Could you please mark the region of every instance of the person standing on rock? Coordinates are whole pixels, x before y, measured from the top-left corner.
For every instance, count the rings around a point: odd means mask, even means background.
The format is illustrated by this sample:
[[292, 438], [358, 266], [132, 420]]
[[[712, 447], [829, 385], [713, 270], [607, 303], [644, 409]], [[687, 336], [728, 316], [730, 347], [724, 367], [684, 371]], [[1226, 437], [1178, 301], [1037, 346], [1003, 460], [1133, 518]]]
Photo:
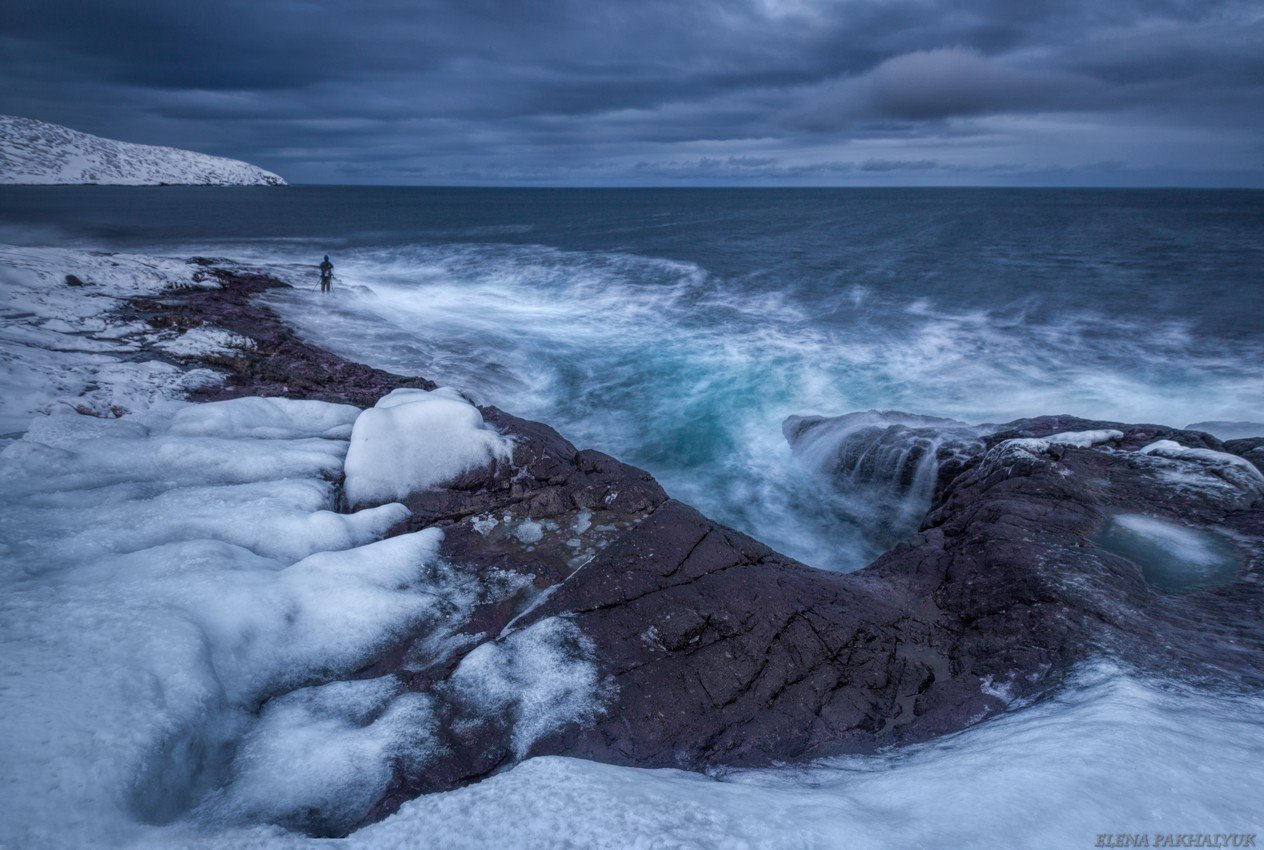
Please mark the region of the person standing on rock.
[[325, 255], [323, 260], [319, 267], [320, 271], [320, 288], [321, 292], [327, 292], [331, 291], [333, 271], [334, 267], [330, 260], [328, 255]]

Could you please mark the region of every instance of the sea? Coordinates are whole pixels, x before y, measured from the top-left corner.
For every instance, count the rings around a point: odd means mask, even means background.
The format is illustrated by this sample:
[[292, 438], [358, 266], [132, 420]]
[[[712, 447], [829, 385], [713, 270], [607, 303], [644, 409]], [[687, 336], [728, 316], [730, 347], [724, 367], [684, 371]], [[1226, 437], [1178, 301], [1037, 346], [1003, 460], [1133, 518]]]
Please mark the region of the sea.
[[[474, 400], [549, 424], [579, 447], [598, 449], [653, 473], [671, 495], [813, 567], [848, 571], [861, 568], [892, 544], [891, 531], [829, 477], [797, 460], [781, 429], [789, 416], [896, 410], [981, 425], [1046, 414], [1179, 426], [1216, 421], [1236, 433], [1264, 429], [1264, 191], [938, 188], [932, 189], [526, 189], [289, 186], [270, 188], [4, 187], [0, 192], [0, 243], [165, 255], [223, 257], [266, 268], [294, 285], [266, 299], [305, 338], [349, 358], [455, 387]], [[1198, 692], [1104, 664], [1087, 668], [1059, 697], [929, 744], [874, 756], [711, 776], [613, 767], [566, 759], [535, 759], [472, 787], [415, 801], [394, 818], [351, 837], [367, 846], [418, 846], [409, 836], [432, 835], [435, 846], [780, 847], [1091, 847], [1103, 834], [1264, 832], [1264, 699]], [[246, 826], [231, 843], [286, 844], [300, 837]], [[332, 293], [320, 293], [316, 266], [326, 254], [336, 266]]]
[[[1182, 426], [1202, 421], [1264, 422], [1264, 191], [956, 189], [693, 189], [633, 190], [351, 187], [6, 187], [0, 197], [0, 241], [172, 254], [202, 253], [281, 268], [297, 288], [271, 301], [308, 338], [342, 355], [399, 373], [424, 375], [515, 414], [547, 422], [580, 447], [597, 449], [652, 472], [672, 495], [814, 567], [849, 570], [866, 565], [892, 541], [866, 531], [863, 507], [849, 504], [824, 477], [795, 463], [780, 427], [786, 416], [896, 410], [988, 424], [1047, 414]], [[336, 289], [322, 297], [315, 267], [326, 253], [336, 265]]]

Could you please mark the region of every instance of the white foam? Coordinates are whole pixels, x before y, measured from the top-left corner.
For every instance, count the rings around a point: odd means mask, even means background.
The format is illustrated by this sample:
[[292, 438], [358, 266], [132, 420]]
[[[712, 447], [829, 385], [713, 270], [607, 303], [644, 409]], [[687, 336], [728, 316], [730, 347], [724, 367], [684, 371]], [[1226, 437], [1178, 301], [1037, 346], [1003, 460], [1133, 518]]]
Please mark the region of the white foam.
[[[549, 423], [573, 442], [649, 470], [672, 496], [813, 566], [855, 569], [880, 552], [857, 533], [856, 511], [796, 465], [775, 427], [789, 414], [891, 407], [974, 422], [1003, 422], [1022, 416], [1060, 411], [1089, 419], [1177, 424], [1211, 416], [1264, 419], [1264, 372], [1249, 367], [1260, 360], [1258, 340], [1229, 348], [1204, 345], [1173, 322], [1131, 322], [1083, 301], [1081, 309], [1026, 310], [1044, 295], [1003, 296], [976, 310], [945, 297], [911, 313], [905, 283], [895, 289], [872, 288], [858, 309], [850, 286], [833, 287], [817, 275], [783, 277], [757, 269], [733, 277], [695, 263], [596, 251], [567, 251], [533, 245], [483, 243], [397, 246], [346, 251], [338, 268], [356, 288], [315, 311], [311, 295], [295, 290], [268, 294], [290, 324], [331, 350], [400, 374], [421, 374], [459, 387], [473, 398]], [[256, 248], [262, 256], [310, 262], [287, 246]]]
[[346, 461], [346, 495], [352, 504], [403, 499], [410, 493], [426, 489], [497, 459], [508, 460], [512, 453], [511, 441], [486, 425], [479, 410], [453, 389], [441, 388], [430, 392], [414, 389], [398, 389], [384, 397], [372, 408], [361, 413], [355, 422]]

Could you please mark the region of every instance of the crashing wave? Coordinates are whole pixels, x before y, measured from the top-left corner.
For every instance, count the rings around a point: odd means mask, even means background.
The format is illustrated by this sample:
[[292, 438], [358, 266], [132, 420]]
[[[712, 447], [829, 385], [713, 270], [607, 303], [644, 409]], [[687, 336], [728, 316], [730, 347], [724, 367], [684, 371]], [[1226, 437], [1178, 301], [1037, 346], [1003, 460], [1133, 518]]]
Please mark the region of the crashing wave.
[[869, 410], [832, 417], [814, 416], [789, 416], [783, 423], [783, 431], [798, 462], [807, 469], [830, 477], [849, 500], [851, 508], [890, 532], [901, 534], [913, 529], [931, 504], [942, 462], [965, 458], [978, 444], [986, 429], [951, 419], [890, 411]]

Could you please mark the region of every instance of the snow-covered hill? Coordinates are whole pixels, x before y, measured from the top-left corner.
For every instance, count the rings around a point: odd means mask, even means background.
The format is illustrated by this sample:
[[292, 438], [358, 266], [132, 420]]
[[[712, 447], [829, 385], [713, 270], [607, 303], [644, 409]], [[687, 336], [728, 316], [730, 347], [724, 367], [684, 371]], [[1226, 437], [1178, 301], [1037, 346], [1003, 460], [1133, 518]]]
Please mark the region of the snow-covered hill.
[[60, 125], [14, 116], [0, 116], [0, 184], [112, 184], [135, 185], [189, 184], [198, 185], [286, 185], [280, 176], [244, 162], [180, 149], [115, 141], [76, 131]]

